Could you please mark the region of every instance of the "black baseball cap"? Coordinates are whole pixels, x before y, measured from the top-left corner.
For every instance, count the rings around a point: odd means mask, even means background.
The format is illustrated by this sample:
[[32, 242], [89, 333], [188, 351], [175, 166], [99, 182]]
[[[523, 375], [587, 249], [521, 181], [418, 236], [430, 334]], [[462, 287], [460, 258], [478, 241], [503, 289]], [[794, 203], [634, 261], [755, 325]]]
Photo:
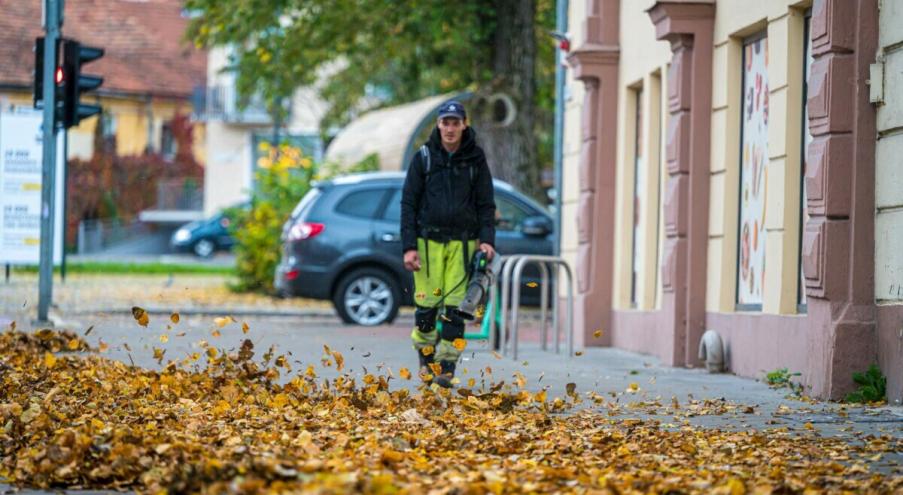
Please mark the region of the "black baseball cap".
[[466, 119], [466, 112], [463, 105], [459, 102], [455, 100], [450, 100], [440, 104], [438, 111], [438, 117], [439, 119], [447, 117], [455, 117], [461, 119]]

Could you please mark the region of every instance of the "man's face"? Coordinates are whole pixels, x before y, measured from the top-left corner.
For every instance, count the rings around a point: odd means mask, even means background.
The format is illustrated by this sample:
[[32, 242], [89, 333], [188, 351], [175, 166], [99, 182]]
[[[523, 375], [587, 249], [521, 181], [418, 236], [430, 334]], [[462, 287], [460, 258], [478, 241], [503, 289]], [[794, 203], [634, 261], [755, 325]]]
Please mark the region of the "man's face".
[[466, 120], [463, 120], [456, 117], [444, 117], [438, 120], [438, 126], [443, 144], [455, 145], [460, 143], [464, 131], [467, 127]]

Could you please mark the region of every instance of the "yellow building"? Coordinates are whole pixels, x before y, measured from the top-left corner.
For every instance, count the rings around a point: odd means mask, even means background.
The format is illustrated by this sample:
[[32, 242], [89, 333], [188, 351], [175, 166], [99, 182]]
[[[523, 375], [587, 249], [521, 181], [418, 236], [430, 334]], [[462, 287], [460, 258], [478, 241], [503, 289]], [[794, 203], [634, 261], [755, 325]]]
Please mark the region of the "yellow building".
[[[706, 340], [725, 352], [727, 369], [742, 376], [761, 376], [763, 371], [786, 368], [799, 373], [808, 394], [836, 398], [853, 389], [852, 374], [877, 362], [888, 377], [889, 399], [903, 399], [903, 357], [887, 348], [901, 349], [896, 333], [903, 318], [903, 294], [885, 274], [903, 272], [903, 257], [896, 255], [903, 223], [892, 215], [900, 203], [894, 168], [875, 159], [876, 139], [895, 136], [901, 111], [884, 106], [881, 135], [876, 132], [876, 110], [885, 103], [874, 93], [877, 80], [887, 84], [898, 79], [873, 75], [872, 63], [894, 60], [903, 10], [879, 7], [876, 0], [592, 0], [569, 2], [572, 46], [565, 119], [562, 253], [576, 271], [578, 339], [582, 345], [611, 345], [657, 356], [667, 365], [702, 366], [713, 353], [699, 351], [704, 332], [712, 329], [720, 341]], [[879, 24], [888, 54], [878, 54]], [[895, 147], [885, 138], [878, 150]], [[897, 94], [885, 86], [884, 95]]]

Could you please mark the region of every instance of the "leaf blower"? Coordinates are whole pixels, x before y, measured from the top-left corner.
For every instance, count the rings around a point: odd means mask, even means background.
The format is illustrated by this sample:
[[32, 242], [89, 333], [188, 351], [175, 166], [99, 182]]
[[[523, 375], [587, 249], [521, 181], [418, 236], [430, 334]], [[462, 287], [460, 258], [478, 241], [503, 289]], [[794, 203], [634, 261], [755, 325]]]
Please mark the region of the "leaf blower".
[[483, 251], [477, 250], [471, 261], [470, 272], [470, 280], [463, 300], [458, 307], [458, 312], [463, 319], [471, 320], [481, 316], [491, 287], [495, 283], [501, 267], [501, 257], [497, 252], [490, 262]]

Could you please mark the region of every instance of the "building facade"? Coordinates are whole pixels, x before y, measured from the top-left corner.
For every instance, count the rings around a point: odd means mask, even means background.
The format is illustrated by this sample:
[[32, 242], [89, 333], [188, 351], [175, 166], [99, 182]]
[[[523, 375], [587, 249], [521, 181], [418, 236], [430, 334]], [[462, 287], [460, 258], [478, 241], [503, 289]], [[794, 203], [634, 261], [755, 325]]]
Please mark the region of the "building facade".
[[[700, 366], [699, 343], [705, 330], [715, 330], [724, 342], [730, 372], [754, 378], [781, 367], [798, 373], [807, 394], [838, 399], [854, 388], [851, 374], [877, 362], [888, 379], [888, 399], [903, 399], [903, 289], [895, 293], [903, 262], [902, 189], [890, 181], [903, 173], [891, 158], [901, 126], [899, 56], [903, 2], [870, 0], [592, 0], [570, 3], [569, 23], [573, 46], [566, 112], [562, 253], [576, 269], [578, 340], [585, 345], [610, 345], [654, 355], [671, 366]], [[876, 93], [876, 62], [883, 64], [883, 100]]]
[[306, 87], [296, 90], [289, 104], [289, 120], [274, 129], [274, 123], [261, 98], [253, 96], [242, 107], [236, 85], [236, 73], [226, 69], [233, 64], [234, 49], [230, 46], [216, 46], [208, 51], [207, 82], [203, 107], [199, 113], [205, 124], [207, 153], [206, 157], [204, 195], [204, 212], [208, 215], [227, 207], [231, 207], [249, 200], [253, 190], [258, 158], [262, 155], [258, 145], [263, 142], [270, 142], [278, 135], [280, 141], [286, 141], [297, 146], [307, 155], [319, 161], [323, 152], [319, 132], [319, 123], [327, 109], [325, 104], [319, 97], [316, 88]]

